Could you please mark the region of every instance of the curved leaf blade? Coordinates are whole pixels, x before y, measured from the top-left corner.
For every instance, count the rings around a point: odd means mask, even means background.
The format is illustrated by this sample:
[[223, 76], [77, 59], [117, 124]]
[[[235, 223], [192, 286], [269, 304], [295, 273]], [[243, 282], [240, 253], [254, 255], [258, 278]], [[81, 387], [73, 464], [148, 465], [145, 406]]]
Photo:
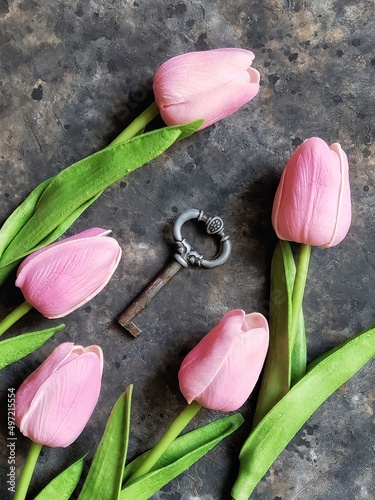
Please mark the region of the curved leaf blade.
[[83, 457], [71, 465], [52, 480], [33, 500], [51, 500], [55, 499], [62, 500], [69, 500], [74, 491], [77, 486], [83, 471], [85, 457]]
[[39, 184], [13, 212], [4, 223], [0, 230], [0, 257], [7, 247], [17, 234], [31, 217], [33, 214], [38, 201], [40, 197], [53, 178], [50, 178]]
[[50, 181], [39, 198], [33, 214], [18, 232], [9, 244], [0, 259], [0, 268], [14, 264], [41, 244], [45, 239], [49, 235], [69, 217], [87, 202], [97, 196], [106, 188], [126, 175], [157, 157], [168, 148], [179, 138], [188, 136], [200, 127], [201, 120], [184, 125], [166, 127], [137, 136], [132, 139], [104, 149], [78, 162], [63, 170]]
[[[185, 434], [175, 440], [158, 461], [150, 472], [135, 482], [123, 488], [120, 495], [120, 500], [147, 500], [163, 486], [187, 469], [223, 439], [238, 429], [245, 419], [239, 414], [234, 414], [201, 427]], [[126, 466], [124, 473], [124, 483], [132, 475], [144, 459], [148, 452], [146, 452]]]
[[269, 412], [251, 433], [245, 442], [240, 453], [240, 470], [235, 484], [232, 490], [232, 497], [236, 500], [247, 500], [254, 489], [276, 458], [299, 430], [324, 401], [375, 355], [375, 328], [371, 328], [333, 349], [321, 357], [318, 363], [314, 362], [310, 370], [309, 366], [306, 374]]
[[82, 489], [79, 496], [79, 500], [94, 500], [96, 499], [117, 500], [120, 494], [123, 474], [126, 458], [129, 438], [131, 401], [133, 387], [131, 384], [127, 389], [120, 397], [115, 404], [109, 418], [102, 438], [100, 442]]
[[26, 356], [40, 347], [55, 333], [63, 329], [65, 325], [61, 324], [45, 330], [19, 335], [15, 337], [0, 341], [0, 370]]
[[272, 260], [271, 267], [270, 302], [270, 315], [269, 319], [270, 333], [270, 342], [255, 413], [253, 424], [254, 428], [267, 413], [288, 391], [304, 374], [306, 370], [306, 340], [303, 313], [300, 314], [298, 329], [292, 353], [290, 353], [289, 340], [289, 335], [292, 313], [292, 297], [296, 268], [290, 243], [286, 241], [279, 240], [276, 246]]

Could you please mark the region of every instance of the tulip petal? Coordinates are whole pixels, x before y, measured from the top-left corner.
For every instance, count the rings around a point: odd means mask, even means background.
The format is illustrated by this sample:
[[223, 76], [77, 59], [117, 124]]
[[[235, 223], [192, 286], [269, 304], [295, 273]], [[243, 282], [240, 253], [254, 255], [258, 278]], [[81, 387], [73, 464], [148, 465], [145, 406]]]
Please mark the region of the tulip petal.
[[330, 146], [331, 150], [336, 152], [340, 159], [341, 171], [341, 176], [342, 180], [338, 206], [338, 211], [336, 219], [336, 223], [334, 233], [331, 239], [326, 246], [327, 247], [334, 246], [342, 241], [345, 237], [349, 230], [351, 222], [351, 202], [349, 176], [349, 168], [347, 156], [338, 143], [335, 143]]
[[242, 322], [245, 315], [244, 311], [240, 310], [228, 312], [217, 325], [206, 335], [202, 339], [188, 354], [184, 359], [182, 363], [178, 374], [180, 389], [186, 399], [190, 403], [205, 390], [208, 384], [213, 380], [220, 368], [226, 356], [237, 336], [238, 332], [241, 328]]
[[191, 52], [177, 56], [167, 61], [159, 67], [154, 76], [154, 90], [163, 107], [171, 104], [180, 103], [189, 100], [191, 95], [200, 94], [202, 90], [211, 91], [235, 79], [250, 67], [255, 55], [251, 52], [243, 49], [228, 48], [226, 49], [216, 49], [208, 51]]
[[246, 314], [243, 320], [242, 329], [245, 332], [251, 329], [260, 328], [264, 329], [267, 333], [269, 330], [268, 323], [265, 317], [260, 313], [254, 312], [255, 313]]
[[65, 447], [72, 443], [83, 430], [95, 407], [99, 396], [101, 381], [100, 361], [95, 353], [87, 352], [73, 359], [51, 375], [39, 388], [32, 401], [29, 409], [22, 418], [19, 426], [22, 433], [34, 441], [52, 447]]
[[[195, 399], [205, 407], [225, 411], [229, 411], [239, 408], [245, 401], [252, 391], [259, 376], [264, 362], [268, 346], [268, 324], [264, 317], [257, 313], [247, 315], [241, 310], [234, 310], [224, 316], [220, 323], [214, 327], [184, 359], [179, 372], [180, 389], [189, 403]], [[253, 325], [257, 326], [246, 331], [241, 330], [244, 323], [248, 325]]]
[[198, 52], [192, 52], [172, 58], [159, 67], [155, 74], [153, 85], [155, 97], [163, 120], [168, 124], [175, 124], [188, 122], [192, 119], [203, 118], [205, 123], [199, 128], [204, 128], [236, 111], [255, 96], [259, 90], [259, 84], [260, 76], [258, 71], [250, 67], [255, 54], [243, 49], [227, 48]]
[[65, 240], [58, 245], [47, 247], [44, 252], [31, 259], [20, 271], [17, 277], [16, 286], [20, 287], [27, 301], [47, 318], [56, 318], [64, 316], [87, 302], [104, 288], [110, 279], [118, 264], [121, 256], [121, 249], [115, 239], [107, 237], [88, 237], [80, 239]]
[[244, 404], [253, 390], [262, 370], [268, 346], [268, 333], [262, 328], [252, 329], [248, 336], [241, 336], [233, 345], [220, 368], [220, 370], [215, 377], [203, 392], [195, 399], [207, 408], [223, 411], [232, 411], [237, 409]]
[[350, 190], [346, 155], [341, 149], [337, 150], [336, 146], [332, 149], [321, 139], [315, 137], [307, 140], [297, 149], [288, 162], [285, 168], [275, 197], [272, 215], [272, 220], [275, 231], [280, 239], [299, 242], [315, 246], [328, 247], [338, 243], [346, 236], [351, 220], [351, 213]]
[[18, 427], [20, 427], [20, 423], [28, 410], [39, 388], [58, 368], [64, 360], [68, 359], [73, 349], [74, 344], [70, 342], [66, 342], [61, 344], [55, 348], [45, 361], [33, 372], [24, 381], [16, 392], [16, 411], [15, 420]]
[[90, 228], [90, 229], [83, 231], [72, 236], [68, 237], [44, 247], [32, 253], [23, 260], [17, 270], [17, 275], [28, 262], [33, 259], [38, 255], [46, 251], [53, 247], [58, 246], [68, 241], [89, 237], [101, 236], [105, 236], [111, 233], [111, 230], [107, 230], [100, 228]]
[[83, 350], [86, 352], [92, 352], [96, 354], [98, 358], [100, 363], [100, 368], [102, 374], [103, 371], [104, 360], [103, 357], [103, 353], [102, 349], [98, 346], [96, 345], [92, 345], [87, 347]]
[[194, 100], [190, 100], [183, 103], [160, 108], [160, 112], [164, 121], [169, 124], [176, 124], [193, 120], [198, 117], [204, 117], [204, 122], [200, 129], [204, 128], [235, 112], [241, 107], [255, 97], [259, 90], [259, 83], [253, 83], [245, 84], [234, 81], [216, 89], [214, 93], [211, 90], [195, 94]]

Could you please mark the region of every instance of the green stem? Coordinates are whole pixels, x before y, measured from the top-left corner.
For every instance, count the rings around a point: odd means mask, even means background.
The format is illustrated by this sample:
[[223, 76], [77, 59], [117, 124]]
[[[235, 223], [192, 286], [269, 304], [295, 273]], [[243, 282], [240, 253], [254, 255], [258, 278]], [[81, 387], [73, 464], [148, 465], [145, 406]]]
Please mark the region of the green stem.
[[150, 452], [140, 466], [129, 478], [125, 484], [127, 486], [149, 472], [169, 446], [178, 436], [202, 407], [198, 402], [194, 401], [186, 407], [175, 420], [156, 445]]
[[159, 109], [156, 103], [154, 102], [144, 111], [122, 132], [111, 142], [110, 146], [113, 146], [130, 139], [134, 137], [137, 133], [144, 129], [159, 113]]
[[43, 445], [38, 443], [32, 442], [31, 446], [19, 479], [14, 498], [14, 500], [24, 500], [26, 496], [36, 463]]
[[7, 316], [0, 322], [0, 336], [4, 333], [16, 322], [28, 312], [33, 306], [31, 305], [26, 301], [23, 303], [15, 309]]
[[292, 297], [292, 313], [291, 326], [289, 334], [289, 355], [290, 359], [296, 337], [299, 320], [301, 311], [305, 288], [311, 252], [311, 246], [306, 244], [301, 244], [297, 266]]

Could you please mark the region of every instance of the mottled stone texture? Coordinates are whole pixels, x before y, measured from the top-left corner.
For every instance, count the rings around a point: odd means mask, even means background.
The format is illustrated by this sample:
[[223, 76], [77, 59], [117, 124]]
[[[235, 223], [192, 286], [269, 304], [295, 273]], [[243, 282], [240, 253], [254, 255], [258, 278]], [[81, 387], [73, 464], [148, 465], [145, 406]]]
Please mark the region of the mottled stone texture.
[[[69, 449], [43, 450], [32, 487], [33, 495], [58, 472], [97, 444], [113, 403], [129, 383], [135, 384], [129, 457], [133, 457], [152, 445], [185, 404], [178, 389], [177, 371], [184, 354], [232, 307], [268, 314], [268, 276], [275, 239], [270, 222], [272, 199], [282, 169], [291, 152], [306, 138], [316, 135], [330, 143], [338, 140], [349, 155], [353, 205], [353, 223], [348, 237], [337, 248], [313, 251], [305, 307], [310, 359], [375, 323], [375, 218], [374, 129], [375, 21], [373, 0], [263, 0], [141, 1], [87, 0], [66, 2], [0, 0], [0, 175], [1, 223], [15, 209], [35, 185], [79, 159], [105, 146], [152, 101], [151, 81], [155, 69], [165, 60], [182, 52], [231, 46], [252, 49], [256, 55], [254, 65], [262, 74], [262, 88], [257, 98], [233, 115], [171, 148], [167, 153], [111, 187], [79, 218], [68, 234], [94, 226], [109, 227], [124, 249], [123, 260], [107, 288], [88, 305], [65, 318], [66, 328], [35, 353], [1, 372], [1, 444], [6, 449], [6, 388], [15, 387], [62, 341], [69, 340], [83, 344], [98, 343], [104, 348], [105, 362], [103, 387], [98, 407], [83, 434]], [[374, 369], [370, 362], [316, 412], [270, 469], [253, 494], [254, 500], [369, 500], [374, 498]], [[170, 255], [169, 225], [175, 214], [191, 206], [223, 217], [233, 242], [233, 253], [227, 264], [213, 271], [191, 270], [181, 272], [155, 299], [137, 320], [144, 333], [135, 341], [116, 324], [116, 317], [167, 261]], [[236, 473], [239, 448], [250, 429], [254, 405], [254, 396], [241, 410], [247, 421], [242, 428], [153, 497], [161, 500], [228, 499]], [[0, 312], [2, 317], [22, 301], [11, 280], [0, 291]], [[52, 323], [31, 311], [8, 335], [45, 328]], [[17, 467], [22, 468], [29, 444], [21, 435], [17, 442]], [[195, 426], [217, 419], [221, 414], [203, 410], [195, 419]], [[3, 479], [0, 498], [10, 498]], [[5, 451], [1, 463], [4, 474], [8, 471]]]

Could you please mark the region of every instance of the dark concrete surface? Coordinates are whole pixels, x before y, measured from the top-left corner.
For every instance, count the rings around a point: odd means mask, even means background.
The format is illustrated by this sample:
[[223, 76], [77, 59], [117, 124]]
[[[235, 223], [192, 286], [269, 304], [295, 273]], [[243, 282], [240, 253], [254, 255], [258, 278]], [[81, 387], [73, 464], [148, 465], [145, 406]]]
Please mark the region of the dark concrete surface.
[[[172, 147], [167, 153], [109, 188], [68, 231], [68, 235], [95, 226], [110, 228], [123, 247], [123, 258], [112, 280], [100, 295], [65, 319], [66, 328], [36, 352], [1, 372], [1, 410], [2, 480], [0, 498], [8, 499], [4, 478], [8, 468], [5, 448], [7, 387], [16, 387], [59, 343], [68, 340], [85, 345], [100, 343], [106, 356], [101, 398], [86, 430], [69, 449], [43, 449], [30, 493], [35, 494], [44, 484], [98, 442], [114, 402], [130, 382], [134, 384], [131, 439], [128, 457], [132, 458], [152, 445], [186, 404], [178, 389], [177, 372], [185, 353], [233, 307], [268, 314], [268, 278], [275, 239], [270, 221], [271, 202], [284, 164], [296, 147], [306, 138], [317, 135], [329, 143], [339, 141], [349, 157], [354, 219], [346, 240], [334, 249], [313, 251], [305, 303], [309, 360], [375, 323], [375, 212], [374, 133], [375, 17], [373, 0], [267, 0], [260, 2], [240, 0], [140, 1], [87, 0], [67, 2], [0, 0], [0, 223], [7, 217], [39, 182], [104, 146], [152, 101], [151, 83], [155, 69], [168, 58], [187, 51], [226, 47], [241, 47], [255, 51], [254, 65], [261, 73], [261, 90], [257, 97], [237, 113]], [[371, 362], [333, 395], [313, 416], [274, 463], [251, 497], [255, 500], [369, 500], [375, 498], [374, 463], [374, 366]], [[222, 217], [233, 242], [233, 254], [225, 266], [210, 271], [188, 270], [180, 273], [137, 319], [144, 333], [134, 341], [116, 322], [116, 317], [168, 261], [170, 253], [168, 228], [175, 214], [191, 206]], [[227, 500], [236, 475], [238, 450], [250, 430], [255, 400], [254, 396], [240, 410], [247, 420], [243, 427], [153, 497], [162, 500]], [[3, 317], [23, 300], [11, 280], [0, 289], [0, 312]], [[50, 327], [52, 323], [33, 310], [8, 335]], [[22, 468], [29, 444], [21, 435], [17, 441], [17, 467]], [[195, 427], [222, 416], [204, 409], [193, 422]]]

